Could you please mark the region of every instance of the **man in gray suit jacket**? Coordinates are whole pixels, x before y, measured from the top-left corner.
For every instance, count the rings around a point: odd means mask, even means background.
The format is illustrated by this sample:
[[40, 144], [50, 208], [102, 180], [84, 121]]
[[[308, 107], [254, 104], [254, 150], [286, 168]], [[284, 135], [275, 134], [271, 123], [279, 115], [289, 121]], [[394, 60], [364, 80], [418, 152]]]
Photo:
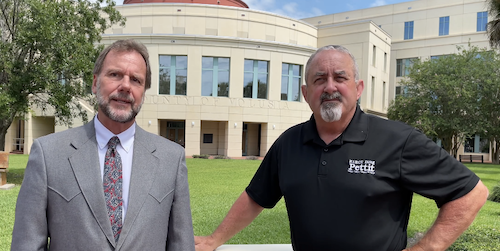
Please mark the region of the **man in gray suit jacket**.
[[144, 100], [145, 90], [151, 86], [151, 73], [148, 53], [145, 46], [132, 40], [122, 40], [114, 43], [102, 52], [95, 64], [92, 91], [96, 94], [98, 102], [98, 113], [93, 121], [83, 126], [50, 135], [34, 140], [21, 189], [18, 197], [11, 250], [160, 250], [183, 251], [194, 250], [194, 243], [185, 155], [182, 147], [162, 137], [146, 132], [135, 124], [135, 118]]

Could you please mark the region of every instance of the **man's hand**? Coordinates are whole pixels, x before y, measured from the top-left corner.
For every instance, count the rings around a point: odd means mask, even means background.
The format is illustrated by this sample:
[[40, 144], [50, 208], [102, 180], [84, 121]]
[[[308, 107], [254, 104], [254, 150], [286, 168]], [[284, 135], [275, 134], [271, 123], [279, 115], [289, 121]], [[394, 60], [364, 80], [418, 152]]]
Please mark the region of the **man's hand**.
[[196, 251], [213, 251], [247, 226], [257, 217], [264, 208], [251, 199], [245, 191], [244, 191], [232, 206], [227, 215], [217, 229], [210, 236], [195, 236], [195, 247]]
[[196, 236], [194, 237], [195, 243], [195, 250], [198, 251], [213, 251], [217, 248], [214, 244], [214, 241], [212, 237], [210, 236]]
[[414, 246], [404, 250], [407, 251], [444, 251], [466, 230], [473, 221], [481, 207], [483, 206], [487, 199], [488, 195], [488, 190], [480, 180], [477, 185], [467, 194], [453, 201], [448, 202], [442, 206], [436, 219], [433, 225], [418, 243]]

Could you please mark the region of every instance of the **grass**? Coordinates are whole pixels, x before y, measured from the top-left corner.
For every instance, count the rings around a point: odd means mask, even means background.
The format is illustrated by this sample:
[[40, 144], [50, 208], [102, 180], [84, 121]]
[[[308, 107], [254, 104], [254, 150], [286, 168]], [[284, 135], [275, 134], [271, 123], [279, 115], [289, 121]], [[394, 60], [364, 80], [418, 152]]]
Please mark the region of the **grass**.
[[[451, 251], [496, 251], [500, 250], [500, 203], [496, 203], [491, 201], [487, 201], [470, 227], [464, 233], [448, 250]], [[411, 237], [419, 233], [423, 233], [433, 222], [437, 215], [438, 211], [434, 202], [419, 195], [415, 195], [413, 201], [408, 230], [408, 236]], [[466, 166], [477, 174], [490, 191], [500, 182], [500, 165], [467, 163]]]
[[15, 205], [22, 181], [28, 157], [27, 155], [9, 155], [9, 166], [7, 176], [7, 182], [16, 185], [13, 189], [7, 190], [0, 190], [0, 250], [3, 251], [10, 250], [11, 236], [14, 222], [15, 210]]
[[[208, 235], [218, 226], [235, 200], [247, 186], [261, 161], [222, 159], [187, 159], [187, 165], [189, 169], [189, 178], [194, 231], [196, 235]], [[472, 226], [447, 250], [456, 251], [480, 250], [487, 251], [500, 250], [500, 204], [488, 201], [479, 214]], [[270, 210], [264, 210], [251, 225], [235, 236], [228, 243], [232, 244], [261, 243], [290, 243], [288, 219], [284, 202], [280, 201], [276, 207]], [[27, 160], [27, 155], [10, 155], [9, 164], [8, 182], [16, 184], [16, 188], [0, 192], [0, 251], [9, 250], [14, 216], [15, 201], [19, 190]], [[438, 210], [434, 202], [420, 196], [415, 195], [408, 230], [409, 237], [426, 231], [436, 217]], [[500, 181], [500, 165], [482, 164], [465, 164], [479, 176], [490, 190]]]
[[[203, 160], [201, 159], [187, 159], [188, 166], [193, 220], [193, 224], [195, 235], [208, 235], [218, 226], [234, 202], [247, 186], [261, 161], [222, 159]], [[287, 213], [283, 199], [271, 210], [265, 210], [246, 228], [231, 239], [228, 243], [237, 244], [241, 244], [252, 243], [257, 244], [266, 243], [271, 244], [286, 243], [290, 243], [290, 239]]]

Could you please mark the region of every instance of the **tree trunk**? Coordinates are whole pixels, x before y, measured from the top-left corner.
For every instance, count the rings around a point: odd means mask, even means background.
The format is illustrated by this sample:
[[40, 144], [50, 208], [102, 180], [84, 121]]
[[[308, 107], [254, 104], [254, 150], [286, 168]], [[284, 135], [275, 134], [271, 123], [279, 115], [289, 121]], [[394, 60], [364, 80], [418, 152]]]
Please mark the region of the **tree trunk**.
[[0, 119], [0, 151], [5, 151], [5, 139], [8, 128], [11, 126], [13, 119], [13, 117], [8, 117], [10, 118], [4, 118]]
[[440, 139], [444, 150], [448, 152], [451, 155], [455, 157], [453, 153], [452, 140], [453, 142], [452, 137], [444, 137]]
[[6, 134], [5, 133], [1, 133], [0, 136], [0, 151], [5, 151], [5, 138]]
[[456, 135], [453, 136], [452, 145], [452, 156], [455, 158], [457, 158], [458, 154], [458, 149], [459, 149], [461, 145], [461, 141], [460, 141], [458, 136]]
[[492, 163], [495, 164], [499, 164], [499, 154], [500, 142], [500, 138], [498, 139], [495, 138], [494, 141], [496, 143], [492, 144], [493, 148], [491, 152], [492, 154]]

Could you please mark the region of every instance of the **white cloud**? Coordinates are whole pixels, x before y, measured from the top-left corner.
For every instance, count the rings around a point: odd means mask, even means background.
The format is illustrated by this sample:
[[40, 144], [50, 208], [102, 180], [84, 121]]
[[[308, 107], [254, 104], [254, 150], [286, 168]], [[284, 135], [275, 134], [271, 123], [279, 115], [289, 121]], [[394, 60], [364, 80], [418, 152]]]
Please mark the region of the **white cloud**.
[[244, 2], [248, 5], [250, 9], [260, 10], [267, 11], [270, 9], [274, 8], [275, 2], [274, 0], [245, 0]]
[[384, 0], [375, 0], [375, 2], [374, 2], [369, 6], [371, 7], [375, 7], [385, 5], [387, 5], [387, 2]]
[[314, 16], [324, 15], [321, 9], [317, 8], [312, 8], [309, 10], [300, 10], [299, 5], [295, 2], [289, 2], [285, 4], [280, 7], [276, 7], [276, 3], [275, 0], [245, 0], [244, 2], [248, 5], [250, 9], [256, 10], [260, 10], [277, 14], [290, 17], [292, 18], [299, 19]]
[[317, 8], [312, 8], [312, 11], [313, 15], [311, 16], [318, 16], [325, 15], [325, 14], [321, 9]]

